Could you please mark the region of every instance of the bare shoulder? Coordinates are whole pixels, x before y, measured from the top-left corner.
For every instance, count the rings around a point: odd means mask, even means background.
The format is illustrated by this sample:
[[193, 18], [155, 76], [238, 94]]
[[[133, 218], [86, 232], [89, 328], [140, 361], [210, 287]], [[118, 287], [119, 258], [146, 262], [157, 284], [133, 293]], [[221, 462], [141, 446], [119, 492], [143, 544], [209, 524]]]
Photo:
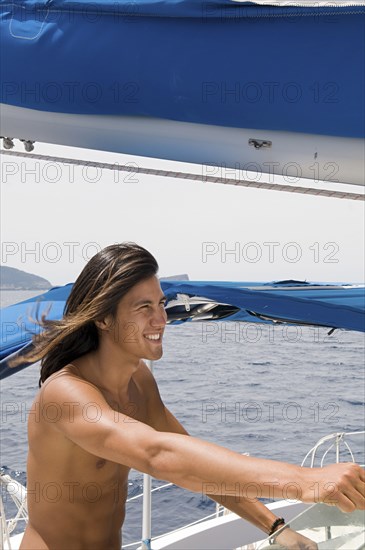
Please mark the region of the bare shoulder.
[[67, 365], [57, 372], [51, 375], [42, 385], [39, 394], [39, 398], [42, 403], [52, 402], [55, 403], [86, 402], [94, 401], [106, 403], [104, 398], [100, 390], [95, 385], [81, 377], [72, 365]]
[[128, 415], [112, 408], [104, 396], [101, 389], [78, 374], [79, 370], [65, 367], [47, 379], [41, 388], [39, 396], [41, 413], [43, 420], [42, 428], [46, 428], [48, 432], [54, 434], [59, 433], [88, 453], [125, 466], [129, 468], [134, 467], [144, 472], [145, 465], [146, 450], [155, 444], [156, 432], [150, 426], [139, 420], [131, 419]]

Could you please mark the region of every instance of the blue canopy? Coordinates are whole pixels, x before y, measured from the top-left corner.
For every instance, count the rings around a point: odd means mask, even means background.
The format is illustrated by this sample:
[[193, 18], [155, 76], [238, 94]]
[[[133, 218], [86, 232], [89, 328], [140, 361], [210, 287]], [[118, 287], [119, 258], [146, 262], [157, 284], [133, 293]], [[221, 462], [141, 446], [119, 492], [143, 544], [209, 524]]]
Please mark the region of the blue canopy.
[[[359, 331], [365, 332], [365, 285], [313, 283], [297, 281], [284, 281], [268, 283], [250, 282], [204, 282], [165, 280], [161, 279], [161, 286], [168, 300], [167, 307], [169, 322], [173, 324], [187, 321], [212, 320], [219, 320], [255, 323], [280, 323], [301, 324]], [[1, 310], [0, 379], [17, 372], [18, 368], [11, 369], [7, 366], [9, 357], [27, 350], [33, 335], [38, 333], [40, 329], [36, 319], [45, 314], [47, 319], [61, 319], [65, 304], [72, 288], [72, 283], [61, 287], [54, 288], [41, 295], [8, 307]]]
[[57, 113], [139, 116], [237, 128], [263, 129], [360, 138], [364, 136], [364, 64], [365, 6], [355, 2], [346, 6], [320, 3], [316, 6], [280, 6], [277, 1], [267, 5], [227, 0], [141, 0], [132, 3], [128, 0], [0, 0], [1, 104]]

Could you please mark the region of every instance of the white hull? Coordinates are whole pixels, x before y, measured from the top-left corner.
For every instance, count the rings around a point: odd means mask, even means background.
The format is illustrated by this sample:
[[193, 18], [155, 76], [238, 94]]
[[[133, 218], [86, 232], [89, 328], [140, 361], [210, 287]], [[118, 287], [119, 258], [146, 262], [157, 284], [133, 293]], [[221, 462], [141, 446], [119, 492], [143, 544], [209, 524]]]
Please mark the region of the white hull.
[[[270, 547], [262, 532], [233, 513], [229, 514], [205, 521], [196, 525], [187, 526], [170, 534], [164, 535], [151, 541], [151, 550], [266, 550]], [[301, 533], [317, 543], [319, 550], [363, 550], [365, 542], [365, 528], [362, 524], [358, 514], [356, 519], [351, 520], [352, 514], [347, 514], [344, 522], [333, 517], [333, 508], [322, 505], [311, 506], [300, 502], [292, 503], [280, 501], [267, 506], [278, 516], [285, 517], [287, 523], [292, 521], [293, 529]], [[23, 534], [18, 534], [10, 538], [10, 547], [5, 541], [4, 550], [19, 550]], [[304, 515], [299, 515], [306, 511]]]
[[[251, 524], [243, 520], [235, 514], [229, 512], [229, 514], [208, 520], [193, 526], [184, 528], [180, 530], [152, 540], [151, 546], [153, 550], [223, 550], [223, 548], [231, 549], [257, 541], [263, 537], [263, 533]], [[274, 510], [277, 515], [285, 517], [288, 521], [310, 506], [301, 502], [293, 503], [280, 501], [271, 504], [267, 507]], [[11, 546], [11, 550], [18, 550], [20, 546], [23, 534], [18, 534], [10, 538]], [[8, 545], [5, 543], [4, 550], [10, 550]]]
[[[153, 540], [151, 545], [153, 550], [215, 550], [234, 549], [254, 542], [263, 539], [264, 535], [262, 531], [233, 513], [208, 520], [204, 522], [172, 533]], [[300, 502], [292, 503], [284, 501], [278, 501], [267, 506], [272, 509], [277, 516], [285, 517], [287, 523], [310, 505]]]

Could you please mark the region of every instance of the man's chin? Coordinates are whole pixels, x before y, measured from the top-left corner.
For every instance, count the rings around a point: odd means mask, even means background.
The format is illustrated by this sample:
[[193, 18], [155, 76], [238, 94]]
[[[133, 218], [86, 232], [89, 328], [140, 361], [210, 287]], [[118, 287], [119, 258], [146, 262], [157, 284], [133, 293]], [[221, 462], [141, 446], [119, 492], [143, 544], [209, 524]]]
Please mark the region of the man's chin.
[[157, 349], [155, 355], [154, 353], [154, 358], [151, 360], [157, 360], [161, 359], [161, 358], [163, 355], [163, 350], [161, 346], [161, 349], [157, 351]]
[[153, 351], [148, 352], [144, 358], [144, 359], [154, 361], [159, 360], [163, 355], [163, 350], [162, 345], [160, 348]]

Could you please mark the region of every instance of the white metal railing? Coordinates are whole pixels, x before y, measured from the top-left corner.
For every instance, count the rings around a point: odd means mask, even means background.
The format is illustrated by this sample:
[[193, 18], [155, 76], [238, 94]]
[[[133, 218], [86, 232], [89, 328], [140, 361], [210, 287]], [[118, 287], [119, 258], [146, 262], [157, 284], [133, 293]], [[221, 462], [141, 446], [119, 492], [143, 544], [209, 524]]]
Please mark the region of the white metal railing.
[[365, 431], [361, 431], [359, 432], [338, 432], [322, 437], [308, 452], [303, 460], [301, 465], [304, 466], [309, 458], [310, 460], [310, 467], [314, 467], [315, 462], [318, 458], [318, 451], [323, 445], [328, 444], [327, 448], [324, 451], [320, 459], [320, 466], [322, 467], [329, 452], [334, 448], [336, 455], [336, 463], [340, 462], [341, 453], [344, 449], [348, 457], [349, 454], [352, 462], [355, 462], [353, 453], [346, 439], [353, 436], [359, 437], [362, 436], [365, 440]]

